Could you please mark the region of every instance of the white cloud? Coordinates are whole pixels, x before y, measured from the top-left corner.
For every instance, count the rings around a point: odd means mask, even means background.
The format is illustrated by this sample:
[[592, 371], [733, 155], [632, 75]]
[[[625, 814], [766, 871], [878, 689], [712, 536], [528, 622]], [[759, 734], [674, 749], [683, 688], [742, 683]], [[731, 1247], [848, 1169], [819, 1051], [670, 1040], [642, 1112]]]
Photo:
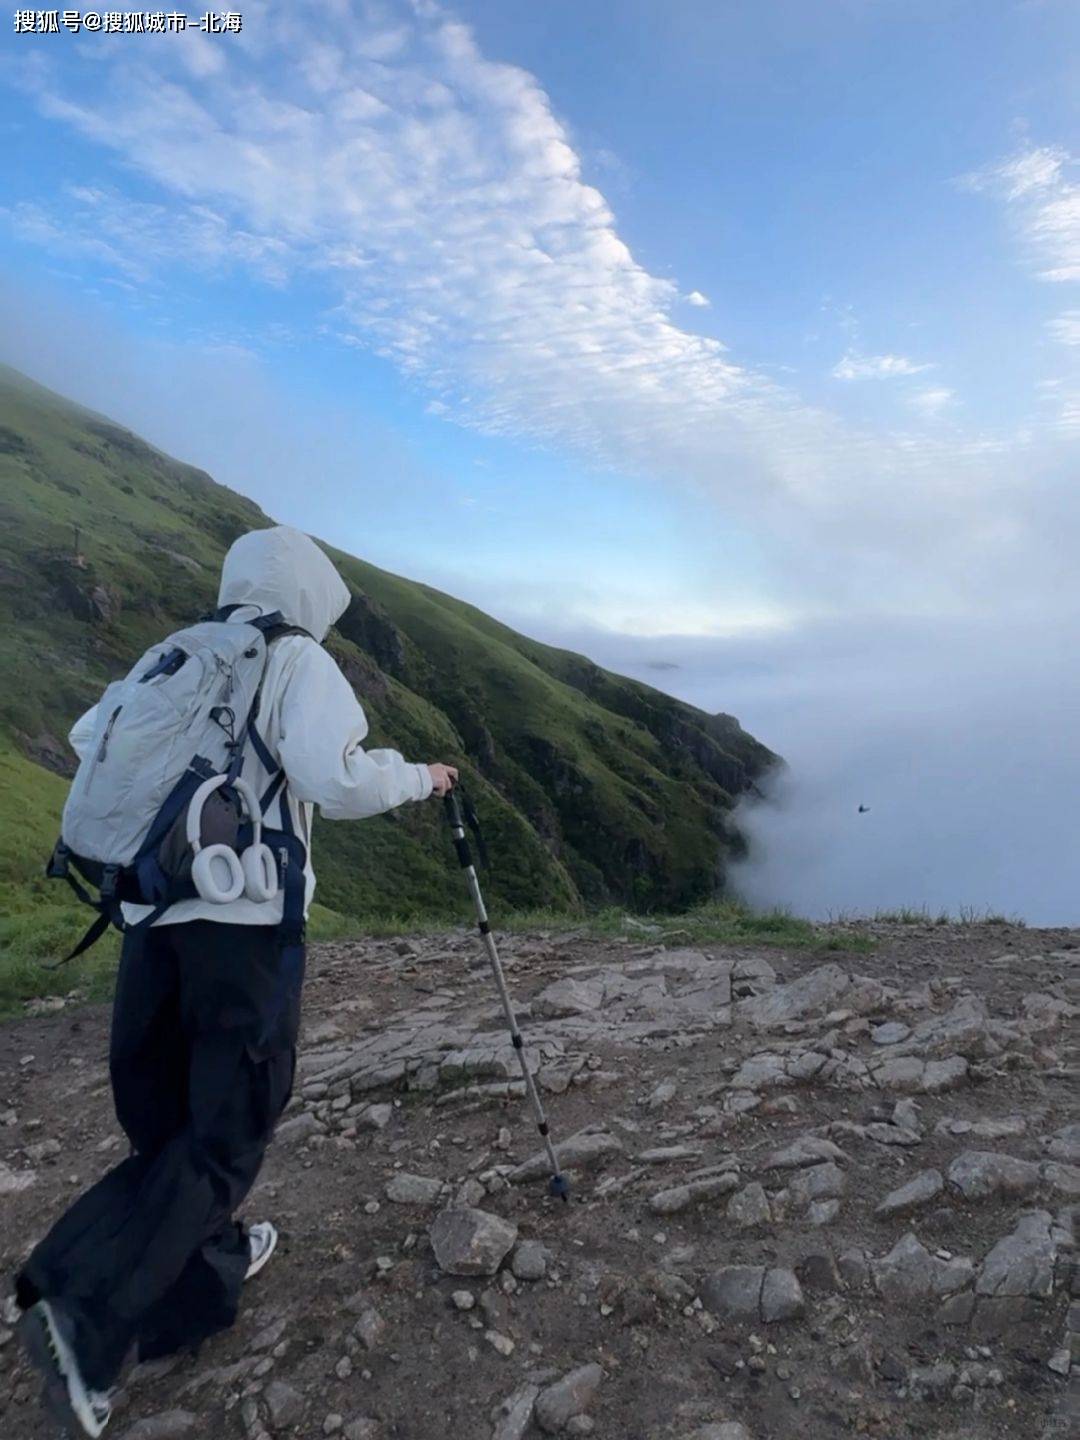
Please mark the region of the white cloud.
[[[1041, 280], [1057, 284], [1080, 282], [1080, 179], [1076, 179], [1077, 160], [1061, 147], [1041, 147], [1024, 152], [967, 179], [973, 187], [1001, 199], [1029, 264]], [[1045, 323], [1048, 336], [1067, 349], [1061, 364], [1064, 372], [1038, 382], [1048, 426], [1072, 445], [1080, 429], [1080, 310], [1067, 309]]]
[[1014, 224], [1043, 279], [1054, 282], [1080, 281], [1080, 181], [1071, 178], [1077, 163], [1068, 151], [1057, 147], [1043, 147], [1021, 153], [998, 165], [966, 177], [964, 183], [974, 189], [997, 195], [1007, 204]]
[[873, 356], [864, 356], [849, 352], [837, 363], [832, 372], [833, 377], [845, 381], [864, 379], [883, 379], [915, 375], [933, 367], [928, 364], [917, 363], [905, 357], [889, 354]]
[[1071, 347], [1080, 346], [1080, 310], [1070, 310], [1063, 313], [1047, 322], [1046, 328], [1054, 340], [1060, 343]]
[[67, 186], [62, 209], [25, 201], [0, 209], [0, 216], [17, 236], [66, 259], [78, 254], [113, 266], [131, 278], [145, 281], [180, 264], [217, 271], [235, 265], [254, 272], [273, 285], [283, 283], [287, 273], [288, 245], [271, 235], [257, 235], [229, 223], [220, 212], [203, 204], [192, 204], [179, 211], [165, 205], [132, 200], [113, 190], [84, 186]]
[[1062, 384], [1057, 394], [1056, 416], [1054, 414], [1054, 424], [1063, 435], [1080, 435], [1080, 381], [1069, 384]]
[[909, 403], [917, 410], [924, 414], [932, 416], [940, 413], [954, 404], [955, 400], [955, 392], [947, 387], [930, 387], [925, 389], [918, 391], [910, 397]]
[[219, 40], [213, 40], [195, 30], [186, 30], [178, 38], [178, 51], [181, 61], [192, 75], [198, 78], [203, 78], [220, 73], [225, 66], [225, 49]]
[[701, 292], [697, 290], [693, 290], [684, 297], [687, 302], [693, 306], [701, 308], [706, 308], [711, 305], [711, 301]]
[[[217, 271], [240, 265], [275, 284], [314, 276], [334, 304], [310, 324], [384, 356], [417, 382], [437, 414], [487, 433], [535, 441], [619, 470], [694, 487], [765, 536], [782, 605], [796, 589], [835, 605], [901, 592], [926, 605], [990, 585], [993, 562], [1021, 582], [1006, 553], [1032, 469], [1028, 443], [990, 432], [946, 437], [935, 427], [875, 431], [849, 424], [729, 356], [719, 338], [685, 331], [676, 320], [682, 287], [645, 269], [628, 249], [604, 196], [585, 180], [569, 135], [535, 76], [483, 56], [470, 31], [433, 3], [380, 5], [375, 18], [363, 7], [297, 0], [266, 31], [221, 50], [224, 66], [193, 77], [174, 47], [127, 47], [79, 72], [77, 92], [41, 51], [22, 79], [43, 113], [111, 152], [156, 187], [153, 202], [112, 191], [9, 209], [8, 223], [54, 249], [70, 247], [129, 276], [166, 278], [184, 262]], [[930, 368], [899, 355], [864, 356], [853, 350], [834, 371], [841, 379], [906, 377]], [[1009, 193], [1045, 195], [1061, 178], [1054, 161], [1012, 177]]]
[[994, 189], [1003, 193], [1008, 200], [1016, 200], [1036, 192], [1042, 192], [1058, 184], [1064, 164], [1068, 158], [1068, 152], [1058, 147], [1043, 147], [1020, 153], [997, 165], [964, 177], [964, 183], [975, 189]]

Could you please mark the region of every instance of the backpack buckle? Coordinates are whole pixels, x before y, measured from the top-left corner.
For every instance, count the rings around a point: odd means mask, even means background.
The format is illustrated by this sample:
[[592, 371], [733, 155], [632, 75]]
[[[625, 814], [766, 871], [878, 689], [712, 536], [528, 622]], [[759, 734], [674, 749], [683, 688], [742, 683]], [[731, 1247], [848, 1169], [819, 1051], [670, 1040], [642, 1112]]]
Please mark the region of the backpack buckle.
[[56, 878], [67, 879], [69, 875], [70, 861], [70, 850], [61, 839], [56, 844], [47, 864], [45, 872], [46, 878]]
[[99, 891], [102, 902], [110, 902], [115, 899], [119, 874], [119, 868], [113, 864], [103, 870], [101, 883], [99, 887]]

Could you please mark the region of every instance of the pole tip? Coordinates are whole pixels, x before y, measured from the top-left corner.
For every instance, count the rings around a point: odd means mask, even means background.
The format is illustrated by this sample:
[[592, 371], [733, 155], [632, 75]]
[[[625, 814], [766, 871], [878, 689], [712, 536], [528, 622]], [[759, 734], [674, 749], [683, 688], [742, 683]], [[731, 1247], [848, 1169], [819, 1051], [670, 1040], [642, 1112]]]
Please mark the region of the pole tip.
[[550, 1179], [548, 1189], [549, 1194], [553, 1197], [561, 1198], [564, 1202], [568, 1203], [570, 1195], [570, 1186], [566, 1179], [560, 1174], [555, 1174]]

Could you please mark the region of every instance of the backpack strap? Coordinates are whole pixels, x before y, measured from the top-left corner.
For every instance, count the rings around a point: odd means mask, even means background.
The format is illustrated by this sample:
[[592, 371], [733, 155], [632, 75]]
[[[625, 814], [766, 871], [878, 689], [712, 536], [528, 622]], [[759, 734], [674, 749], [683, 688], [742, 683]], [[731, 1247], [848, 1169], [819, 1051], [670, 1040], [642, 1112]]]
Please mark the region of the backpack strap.
[[99, 898], [95, 900], [72, 872], [70, 849], [59, 840], [46, 867], [46, 877], [65, 879], [78, 899], [98, 914], [75, 947], [61, 960], [51, 963], [42, 962], [43, 968], [53, 970], [61, 968], [93, 946], [112, 924], [121, 932], [126, 928], [116, 891], [118, 874], [116, 867], [106, 867], [102, 875]]
[[314, 636], [303, 627], [286, 623], [279, 612], [275, 612], [268, 616], [258, 617], [255, 621], [249, 622], [263, 633], [265, 641], [268, 646], [278, 639], [291, 635], [298, 635], [314, 640]]
[[[306, 875], [305, 871], [307, 854], [306, 846], [293, 832], [291, 824], [281, 831], [264, 831], [264, 838], [275, 853], [283, 902], [282, 919], [277, 931], [278, 969], [273, 1001], [266, 1016], [264, 1033], [260, 1037], [260, 1043], [267, 1043], [278, 1028], [291, 1007], [298, 1004], [304, 969]], [[283, 805], [283, 819], [287, 821], [287, 807]]]
[[[264, 816], [287, 783], [284, 769], [274, 758], [256, 726], [266, 673], [264, 664], [264, 671], [252, 703], [251, 709], [241, 733], [234, 760], [229, 772], [233, 779], [241, 771], [244, 746], [249, 739], [262, 766], [271, 776], [270, 784], [259, 802]], [[263, 634], [268, 656], [270, 647], [276, 640], [292, 635], [302, 636], [314, 641], [314, 637], [303, 627], [287, 624], [279, 611], [257, 618], [251, 624]], [[284, 796], [281, 792], [281, 821], [283, 831], [289, 836], [293, 836], [293, 827]], [[238, 607], [222, 607], [230, 613]]]
[[278, 768], [266, 790], [260, 798], [260, 812], [265, 816], [285, 783], [285, 773], [283, 768]]
[[[251, 719], [248, 724], [245, 728], [246, 733], [244, 738], [249, 739], [262, 765], [276, 780], [279, 774], [283, 774], [281, 768], [275, 760]], [[237, 751], [238, 758], [242, 755], [243, 745], [242, 742]], [[235, 767], [238, 775], [240, 766]]]
[[[286, 635], [296, 634], [315, 639], [305, 628], [288, 623], [280, 611], [276, 611], [263, 615], [259, 615], [248, 621], [243, 622], [261, 631], [267, 644]], [[222, 606], [203, 618], [207, 623], [222, 623], [228, 621], [237, 610], [251, 608], [249, 603], [235, 603]]]
[[[249, 739], [263, 767], [273, 776], [280, 769], [255, 726], [260, 707], [269, 656], [269, 647], [275, 641], [288, 635], [300, 635], [314, 639], [306, 629], [286, 623], [279, 611], [257, 617], [249, 623], [263, 634], [266, 649], [262, 674], [247, 716], [236, 740], [231, 761], [227, 772], [230, 783], [238, 777], [242, 769], [244, 749]], [[212, 620], [227, 619], [229, 614], [241, 607], [233, 605], [224, 607], [213, 615]]]

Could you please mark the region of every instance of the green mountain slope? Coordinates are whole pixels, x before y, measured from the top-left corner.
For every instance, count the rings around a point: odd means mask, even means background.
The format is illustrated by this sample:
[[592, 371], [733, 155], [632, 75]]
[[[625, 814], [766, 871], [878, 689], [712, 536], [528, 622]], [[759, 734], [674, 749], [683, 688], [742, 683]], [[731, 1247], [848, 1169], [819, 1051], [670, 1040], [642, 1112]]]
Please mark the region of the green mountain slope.
[[[528, 639], [460, 601], [330, 549], [354, 596], [329, 645], [369, 712], [373, 744], [390, 744], [412, 757], [459, 762], [482, 814], [494, 863], [485, 885], [494, 905], [563, 908], [614, 902], [642, 910], [684, 907], [721, 891], [724, 859], [742, 845], [729, 820], [733, 804], [777, 759], [727, 716], [711, 716], [571, 654]], [[213, 607], [221, 556], [238, 533], [271, 523], [256, 505], [157, 451], [129, 432], [0, 366], [0, 664], [7, 682], [0, 692], [0, 730], [19, 769], [20, 785], [6, 785], [0, 823], [13, 823], [33, 792], [25, 764], [47, 768], [40, 790], [56, 810], [56, 774], [70, 773], [72, 760], [64, 739], [71, 722], [147, 646]], [[361, 825], [319, 825], [316, 843], [322, 903], [345, 915], [461, 913], [462, 887], [441, 832], [440, 806], [412, 807]], [[0, 875], [10, 892], [17, 876]]]

